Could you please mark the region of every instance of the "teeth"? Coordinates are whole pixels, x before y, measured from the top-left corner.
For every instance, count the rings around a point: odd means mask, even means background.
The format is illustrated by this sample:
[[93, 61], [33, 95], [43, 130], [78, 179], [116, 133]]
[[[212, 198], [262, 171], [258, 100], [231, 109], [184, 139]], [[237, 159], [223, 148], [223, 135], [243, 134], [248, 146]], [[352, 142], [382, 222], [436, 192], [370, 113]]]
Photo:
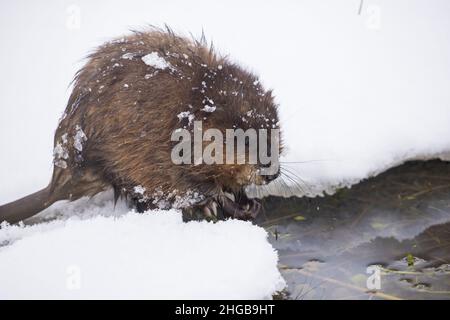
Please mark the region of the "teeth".
[[233, 193], [225, 192], [224, 191], [224, 195], [232, 201], [235, 202], [235, 197]]
[[249, 204], [245, 204], [243, 207], [245, 211], [248, 211], [250, 209], [250, 205]]
[[205, 206], [203, 209], [204, 213], [206, 217], [212, 217], [211, 210], [207, 207]]
[[217, 215], [217, 204], [216, 202], [212, 202], [211, 205], [211, 209], [213, 214], [217, 217], [218, 213]]

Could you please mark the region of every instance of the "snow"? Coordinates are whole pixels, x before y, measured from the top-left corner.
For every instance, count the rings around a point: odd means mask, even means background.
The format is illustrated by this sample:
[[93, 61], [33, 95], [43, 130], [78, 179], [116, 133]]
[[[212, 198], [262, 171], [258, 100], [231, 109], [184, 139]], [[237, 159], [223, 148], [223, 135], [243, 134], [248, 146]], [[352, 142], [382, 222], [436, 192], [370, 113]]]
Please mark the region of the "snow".
[[146, 55], [142, 57], [143, 62], [146, 64], [157, 69], [159, 69], [163, 70], [167, 68], [174, 68], [165, 59], [159, 56], [157, 52], [153, 52], [151, 53]]
[[140, 185], [136, 186], [133, 189], [134, 192], [141, 195], [145, 195], [144, 194], [146, 190], [146, 188]]
[[62, 159], [60, 158], [67, 159], [68, 157], [68, 153], [66, 149], [64, 148], [62, 144], [58, 142], [55, 147], [54, 150], [54, 155], [55, 159]]
[[[180, 212], [173, 211], [155, 211], [139, 214], [131, 212], [119, 217], [97, 215], [93, 217], [81, 218], [76, 212], [69, 218], [26, 227], [8, 226], [0, 229], [0, 242], [11, 241], [9, 245], [0, 248], [0, 299], [28, 298], [33, 299], [162, 299], [268, 299], [274, 293], [284, 288], [285, 284], [277, 268], [278, 255], [267, 241], [267, 233], [261, 228], [246, 222], [231, 220], [216, 223], [200, 222], [182, 223]], [[107, 215], [110, 207], [104, 209]]]
[[87, 137], [79, 125], [77, 125], [75, 131], [76, 129], [76, 132], [74, 136], [74, 148], [80, 152], [82, 152], [83, 148], [83, 143], [87, 141]]
[[158, 71], [156, 71], [150, 74], [146, 74], [144, 77], [144, 79], [148, 80], [149, 79], [158, 74]]
[[133, 53], [127, 53], [123, 55], [122, 54], [122, 59], [131, 60], [134, 58], [135, 54]]
[[179, 120], [180, 121], [185, 118], [188, 118], [188, 125], [192, 125], [191, 124], [195, 117], [196, 116], [189, 111], [185, 111], [178, 114], [177, 117]]
[[57, 166], [61, 168], [65, 169], [67, 168], [67, 164], [66, 160], [69, 158], [69, 154], [67, 148], [68, 138], [68, 134], [66, 133], [61, 136], [61, 141], [57, 142], [54, 148], [53, 153], [53, 163]]
[[210, 113], [211, 113], [215, 111], [216, 110], [216, 106], [212, 106], [206, 105], [200, 110]]

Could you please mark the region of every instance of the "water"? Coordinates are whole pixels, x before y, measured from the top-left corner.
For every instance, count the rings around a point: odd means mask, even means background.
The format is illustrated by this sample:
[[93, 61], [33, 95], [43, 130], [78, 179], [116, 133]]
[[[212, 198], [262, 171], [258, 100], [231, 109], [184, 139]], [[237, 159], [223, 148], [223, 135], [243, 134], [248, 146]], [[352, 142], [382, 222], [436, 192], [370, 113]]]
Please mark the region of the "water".
[[[438, 161], [424, 162], [411, 162], [390, 170], [374, 178], [365, 181], [349, 189], [341, 189], [336, 195], [316, 198], [269, 198], [264, 202], [265, 212], [256, 221], [270, 233], [269, 239], [280, 255], [279, 267], [289, 286], [282, 296], [289, 299], [450, 299], [450, 163]], [[379, 280], [380, 289], [374, 291], [374, 281], [366, 282], [373, 272], [367, 272], [368, 266], [375, 266], [380, 273]]]

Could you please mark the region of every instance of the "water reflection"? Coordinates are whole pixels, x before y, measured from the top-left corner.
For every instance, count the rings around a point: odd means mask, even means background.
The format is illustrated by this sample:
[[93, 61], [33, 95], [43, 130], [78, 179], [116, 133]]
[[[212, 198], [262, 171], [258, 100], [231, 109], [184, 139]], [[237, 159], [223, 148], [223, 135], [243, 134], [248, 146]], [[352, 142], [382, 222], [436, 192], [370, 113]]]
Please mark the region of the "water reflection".
[[[332, 196], [311, 199], [305, 198], [270, 198], [265, 201], [265, 213], [259, 217], [258, 224], [269, 230], [271, 243], [278, 249], [280, 257], [280, 268], [288, 284], [287, 297], [291, 299], [450, 299], [450, 163], [438, 161], [410, 162], [359, 184], [350, 189], [344, 189]], [[379, 266], [381, 288], [377, 290], [367, 286], [367, 281], [373, 272], [367, 273], [367, 266]]]

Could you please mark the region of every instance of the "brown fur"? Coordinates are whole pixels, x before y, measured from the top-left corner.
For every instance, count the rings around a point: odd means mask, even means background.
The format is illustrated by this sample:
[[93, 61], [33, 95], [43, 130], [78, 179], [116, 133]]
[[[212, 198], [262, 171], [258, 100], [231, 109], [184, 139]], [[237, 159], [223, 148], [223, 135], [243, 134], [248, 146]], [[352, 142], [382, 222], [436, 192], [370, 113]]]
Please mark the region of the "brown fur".
[[[173, 165], [170, 155], [174, 142], [170, 141], [171, 133], [178, 128], [191, 128], [186, 118], [181, 120], [176, 115], [189, 110], [196, 120], [203, 120], [203, 130], [210, 128], [267, 128], [278, 127], [277, 109], [270, 91], [266, 91], [257, 81], [257, 77], [215, 53], [212, 47], [207, 47], [205, 41], [196, 41], [177, 36], [172, 31], [153, 28], [146, 32], [135, 32], [129, 36], [104, 44], [88, 57], [88, 62], [77, 74], [74, 80], [74, 87], [64, 114], [55, 133], [55, 147], [59, 144], [67, 150], [68, 157], [56, 156], [54, 171], [50, 185], [52, 195], [49, 203], [65, 198], [74, 200], [84, 196], [91, 196], [113, 185], [117, 194], [129, 195], [146, 209], [153, 207], [161, 196], [171, 204], [191, 191], [199, 192], [207, 199], [226, 189], [237, 192], [250, 183], [263, 184], [262, 178], [255, 175], [256, 165]], [[158, 70], [144, 63], [141, 58], [152, 52], [156, 52], [174, 67]], [[80, 128], [87, 138], [81, 152], [74, 147], [74, 137]], [[202, 110], [208, 97], [217, 107], [215, 112], [209, 113]], [[257, 117], [241, 120], [251, 109], [257, 114], [263, 114], [268, 121]], [[136, 185], [145, 188], [145, 194], [135, 192]], [[63, 160], [68, 167], [62, 169], [59, 160]]]

